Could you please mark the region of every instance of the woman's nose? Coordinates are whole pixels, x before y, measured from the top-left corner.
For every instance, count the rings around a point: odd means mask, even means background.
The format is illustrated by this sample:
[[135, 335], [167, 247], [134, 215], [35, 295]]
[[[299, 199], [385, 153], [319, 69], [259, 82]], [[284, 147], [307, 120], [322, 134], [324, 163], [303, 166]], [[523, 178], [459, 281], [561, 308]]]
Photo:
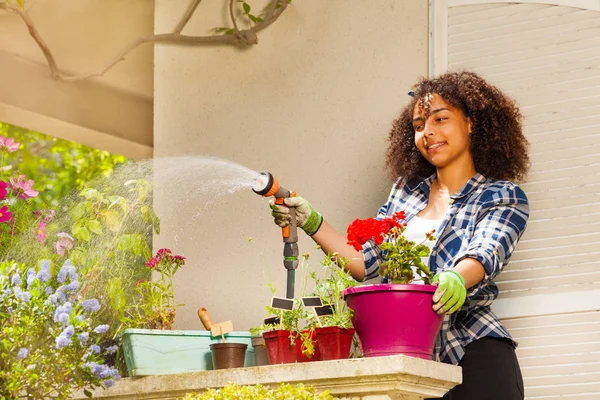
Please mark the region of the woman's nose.
[[432, 136], [434, 133], [433, 127], [430, 124], [426, 123], [424, 127], [424, 135], [427, 136]]

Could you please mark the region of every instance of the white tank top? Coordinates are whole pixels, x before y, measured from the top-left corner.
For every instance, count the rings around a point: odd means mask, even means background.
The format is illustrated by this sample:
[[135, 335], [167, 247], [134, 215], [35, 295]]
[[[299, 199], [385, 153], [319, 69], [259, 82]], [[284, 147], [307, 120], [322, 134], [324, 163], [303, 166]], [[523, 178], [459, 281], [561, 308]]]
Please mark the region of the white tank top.
[[[404, 235], [406, 239], [412, 241], [417, 245], [422, 243], [429, 247], [431, 251], [437, 241], [426, 240], [426, 233], [430, 232], [434, 229], [436, 230], [435, 234], [436, 240], [439, 233], [439, 228], [443, 221], [442, 219], [436, 220], [425, 219], [415, 216], [408, 222], [405, 232], [404, 230]], [[422, 284], [423, 282], [421, 278], [416, 271], [416, 267], [413, 267], [413, 271], [415, 278], [413, 283]], [[429, 256], [421, 258], [423, 263], [429, 267]]]

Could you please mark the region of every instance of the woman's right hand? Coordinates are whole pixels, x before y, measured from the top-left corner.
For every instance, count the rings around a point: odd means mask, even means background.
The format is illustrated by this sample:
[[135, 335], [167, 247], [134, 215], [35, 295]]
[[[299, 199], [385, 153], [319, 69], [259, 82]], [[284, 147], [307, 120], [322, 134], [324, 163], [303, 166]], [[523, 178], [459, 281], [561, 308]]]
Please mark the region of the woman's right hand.
[[284, 205], [274, 203], [276, 202], [275, 198], [271, 198], [269, 202], [275, 222], [278, 226], [283, 227], [288, 226], [291, 218], [290, 212], [295, 212], [297, 224], [307, 235], [312, 236], [318, 231], [321, 226], [323, 219], [320, 213], [319, 213], [312, 207], [308, 201], [301, 197], [298, 196], [294, 197], [284, 198]]

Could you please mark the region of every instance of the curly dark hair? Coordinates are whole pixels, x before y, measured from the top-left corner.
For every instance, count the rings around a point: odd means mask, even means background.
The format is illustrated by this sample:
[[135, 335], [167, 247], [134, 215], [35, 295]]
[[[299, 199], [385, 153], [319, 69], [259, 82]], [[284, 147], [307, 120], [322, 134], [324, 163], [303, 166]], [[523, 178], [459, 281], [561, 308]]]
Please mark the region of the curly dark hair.
[[425, 107], [425, 114], [429, 111], [424, 101], [425, 96], [429, 94], [437, 94], [450, 105], [462, 111], [465, 116], [470, 117], [472, 124], [471, 142], [470, 146], [476, 171], [490, 178], [505, 180], [523, 181], [529, 168], [528, 143], [522, 132], [522, 116], [515, 102], [496, 87], [488, 83], [476, 73], [467, 71], [446, 73], [436, 78], [431, 79], [421, 78], [413, 87], [412, 100], [402, 111], [399, 117], [394, 120], [388, 139], [389, 143], [386, 156], [386, 168], [394, 180], [401, 176], [407, 180], [427, 177], [435, 172], [435, 167], [424, 158], [414, 143], [413, 112], [416, 104]]

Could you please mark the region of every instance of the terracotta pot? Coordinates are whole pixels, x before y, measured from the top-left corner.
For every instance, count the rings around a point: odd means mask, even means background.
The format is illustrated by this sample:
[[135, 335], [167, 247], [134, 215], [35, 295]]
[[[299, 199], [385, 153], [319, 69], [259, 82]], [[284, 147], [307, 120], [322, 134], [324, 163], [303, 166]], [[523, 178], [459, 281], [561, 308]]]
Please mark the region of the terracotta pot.
[[382, 356], [400, 354], [431, 360], [435, 340], [440, 330], [444, 315], [439, 315], [432, 310], [432, 297], [437, 287], [433, 285], [413, 284], [376, 284], [349, 288], [344, 291], [344, 296], [348, 306], [354, 311], [352, 322], [358, 336], [364, 357]]
[[254, 354], [255, 362], [256, 366], [268, 365], [270, 364], [264, 338], [261, 336], [254, 336], [250, 339], [254, 350]]
[[293, 341], [290, 339], [291, 333], [289, 330], [276, 330], [274, 331], [263, 332], [263, 336], [264, 337], [270, 364], [275, 364], [296, 363], [296, 340], [292, 335]]
[[[315, 330], [312, 330], [309, 337], [313, 344], [314, 348], [314, 353], [310, 355], [303, 353], [304, 339], [299, 335], [296, 340], [297, 341], [296, 350], [296, 356], [297, 362], [321, 361], [321, 353], [320, 355], [318, 340], [317, 342], [316, 337]], [[311, 331], [305, 330], [303, 334], [307, 334]]]
[[244, 343], [213, 343], [209, 345], [212, 352], [212, 357], [214, 369], [223, 369], [244, 367], [246, 351], [248, 345]]
[[330, 327], [321, 327], [315, 329], [315, 338], [319, 347], [321, 360], [328, 360], [345, 359], [349, 358], [353, 338], [355, 330], [352, 328], [342, 328], [338, 326], [334, 326]]

